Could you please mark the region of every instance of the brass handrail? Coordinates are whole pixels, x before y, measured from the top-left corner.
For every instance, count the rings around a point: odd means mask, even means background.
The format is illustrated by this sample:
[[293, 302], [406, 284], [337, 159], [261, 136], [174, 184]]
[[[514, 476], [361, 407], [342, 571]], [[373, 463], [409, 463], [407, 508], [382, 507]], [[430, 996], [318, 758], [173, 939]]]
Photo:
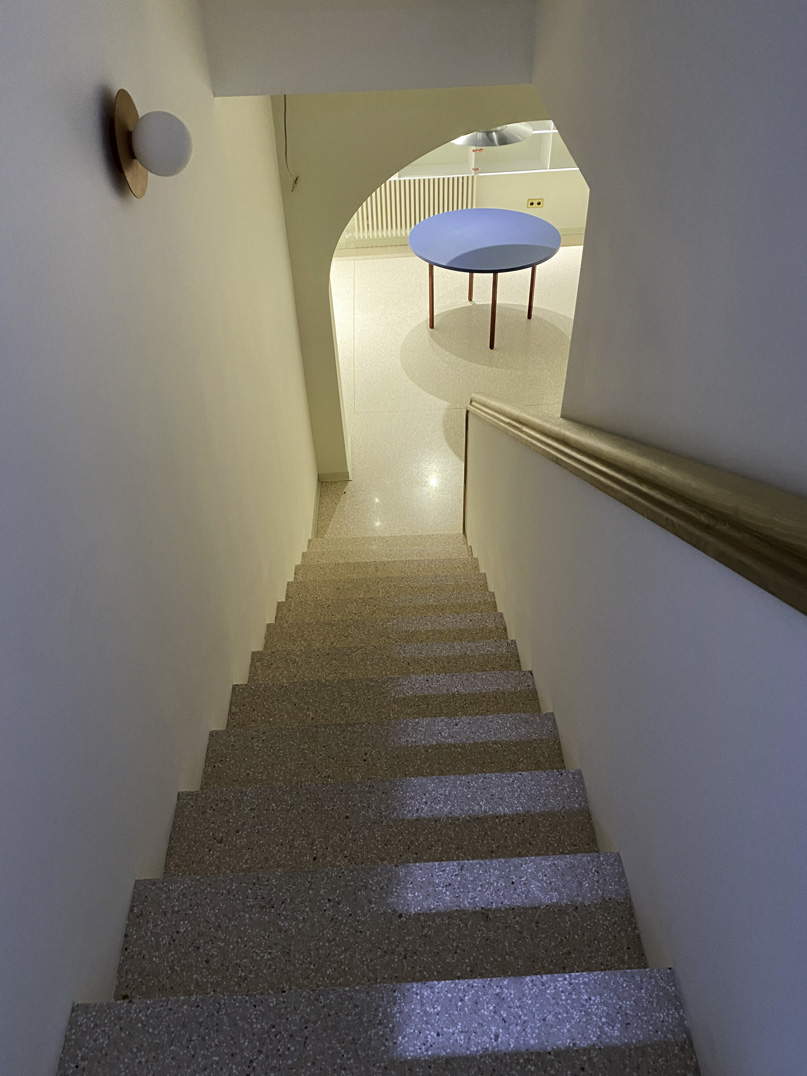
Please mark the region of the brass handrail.
[[530, 414], [483, 395], [473, 395], [467, 409], [466, 425], [471, 414], [490, 423], [759, 586], [801, 612], [807, 614], [807, 498], [764, 483], [566, 419]]

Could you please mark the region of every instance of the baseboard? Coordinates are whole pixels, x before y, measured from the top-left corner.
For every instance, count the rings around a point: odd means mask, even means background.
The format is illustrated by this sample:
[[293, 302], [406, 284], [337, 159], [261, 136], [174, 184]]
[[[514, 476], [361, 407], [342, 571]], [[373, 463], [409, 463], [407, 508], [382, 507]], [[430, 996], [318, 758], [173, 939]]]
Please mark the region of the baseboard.
[[319, 479], [320, 483], [329, 482], [335, 482], [350, 481], [350, 475], [348, 471], [341, 471], [339, 472], [328, 472], [319, 474]]
[[369, 258], [409, 256], [415, 257], [404, 236], [393, 241], [381, 241], [376, 244], [366, 243], [352, 247], [337, 248], [334, 254], [334, 258], [340, 257], [353, 258]]
[[311, 533], [311, 537], [313, 538], [317, 536], [320, 504], [321, 482], [318, 478], [316, 485], [313, 509], [313, 515]]

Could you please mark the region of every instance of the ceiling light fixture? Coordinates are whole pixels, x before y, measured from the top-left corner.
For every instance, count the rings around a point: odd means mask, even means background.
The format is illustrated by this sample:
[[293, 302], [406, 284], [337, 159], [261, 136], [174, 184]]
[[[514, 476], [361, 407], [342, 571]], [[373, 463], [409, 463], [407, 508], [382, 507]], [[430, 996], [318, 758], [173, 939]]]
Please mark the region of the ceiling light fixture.
[[534, 133], [531, 127], [524, 123], [515, 123], [487, 130], [473, 132], [452, 140], [453, 144], [478, 148], [491, 148], [518, 143], [527, 139]]
[[116, 95], [113, 116], [114, 145], [118, 163], [133, 195], [141, 199], [146, 191], [149, 173], [162, 176], [175, 176], [186, 167], [192, 155], [192, 142], [190, 133], [184, 123], [171, 113], [159, 111], [150, 112], [140, 118], [132, 98], [126, 90], [120, 89]]

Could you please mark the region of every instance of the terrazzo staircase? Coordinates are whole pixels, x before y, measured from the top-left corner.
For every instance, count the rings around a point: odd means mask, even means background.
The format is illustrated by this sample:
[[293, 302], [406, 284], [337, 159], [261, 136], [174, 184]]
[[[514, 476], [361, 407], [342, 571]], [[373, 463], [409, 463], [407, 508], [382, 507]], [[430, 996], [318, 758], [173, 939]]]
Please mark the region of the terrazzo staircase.
[[671, 970], [647, 968], [618, 854], [598, 853], [581, 774], [565, 769], [553, 716], [541, 712], [531, 673], [524, 672], [483, 575], [462, 537], [314, 539], [243, 685], [234, 688], [227, 730], [211, 733], [201, 790], [179, 794], [163, 878], [136, 882], [119, 965], [115, 1002], [74, 1007], [60, 1064], [59, 1076], [224, 1076], [314, 1074], [437, 1076], [536, 1074], [540, 1076], [697, 1076], [697, 1065]]

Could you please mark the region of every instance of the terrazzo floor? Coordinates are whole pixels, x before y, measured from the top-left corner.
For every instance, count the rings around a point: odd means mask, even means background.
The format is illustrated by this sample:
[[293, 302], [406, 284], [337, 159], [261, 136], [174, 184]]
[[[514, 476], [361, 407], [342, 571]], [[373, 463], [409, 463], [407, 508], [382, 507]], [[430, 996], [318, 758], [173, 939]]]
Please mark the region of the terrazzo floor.
[[532, 673], [525, 670], [470, 548], [460, 535], [315, 539], [303, 555], [261, 651], [254, 652], [247, 683], [234, 686], [227, 726], [210, 734], [200, 790], [179, 793], [163, 877], [139, 879], [134, 886], [117, 972], [114, 1001], [73, 1007], [59, 1068], [59, 1076], [330, 1076], [336, 1072], [359, 1076], [575, 1076], [697, 1076], [698, 1069], [672, 969], [648, 969], [619, 853], [599, 852], [581, 771], [566, 769], [555, 718], [542, 710]]
[[530, 270], [500, 276], [496, 349], [488, 349], [491, 279], [477, 276], [473, 304], [467, 301], [467, 275], [435, 269], [435, 330], [428, 329], [427, 266], [409, 253], [336, 257], [333, 262], [331, 281], [343, 395], [353, 460], [353, 480], [349, 483], [327, 483], [322, 486], [319, 534], [331, 536], [456, 533], [461, 530], [465, 406], [473, 392], [487, 393], [512, 404], [558, 414], [560, 409], [583, 246], [564, 246], [552, 260], [538, 269], [533, 320], [525, 319]]

